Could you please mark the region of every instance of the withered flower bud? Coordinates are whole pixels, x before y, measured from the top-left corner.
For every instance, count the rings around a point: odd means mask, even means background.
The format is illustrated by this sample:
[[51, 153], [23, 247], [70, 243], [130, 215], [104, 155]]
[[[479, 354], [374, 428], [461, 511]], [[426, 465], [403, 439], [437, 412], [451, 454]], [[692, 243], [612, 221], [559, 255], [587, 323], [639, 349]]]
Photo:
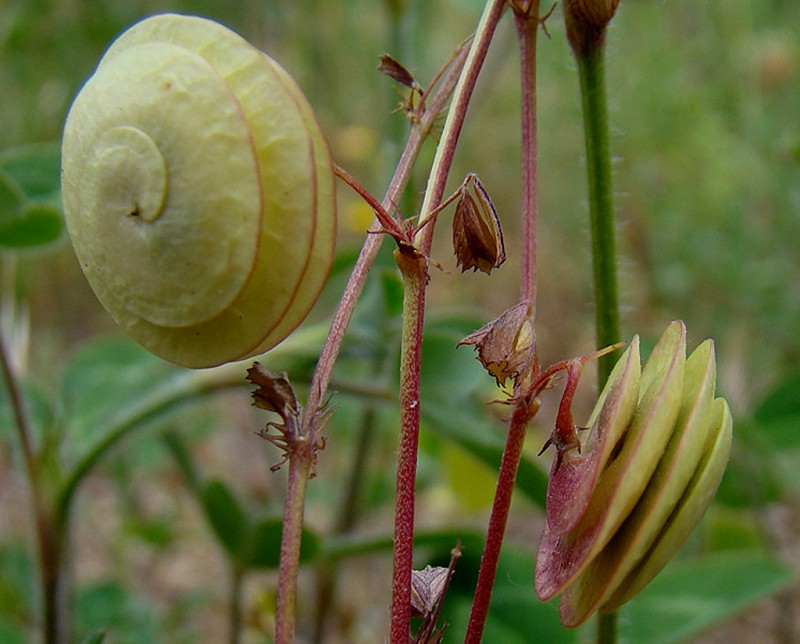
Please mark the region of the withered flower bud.
[[409, 88], [415, 90], [419, 89], [419, 85], [414, 77], [409, 70], [393, 57], [387, 54], [380, 55], [380, 62], [378, 68], [380, 72], [388, 76], [396, 82]]
[[421, 571], [413, 570], [411, 580], [412, 588], [411, 603], [414, 614], [421, 617], [426, 617], [433, 613], [443, 597], [450, 576], [453, 572], [447, 567], [432, 567], [428, 565]]
[[536, 340], [531, 318], [532, 308], [529, 302], [521, 302], [503, 313], [500, 317], [464, 338], [458, 345], [473, 345], [478, 353], [478, 359], [491, 376], [496, 379], [498, 386], [503, 386], [510, 377], [516, 384], [520, 378], [530, 376], [536, 359]]
[[495, 208], [488, 194], [475, 174], [470, 174], [458, 190], [458, 200], [453, 221], [453, 243], [457, 261], [463, 272], [469, 269], [479, 270], [489, 275], [494, 268], [499, 267], [505, 260], [504, 245], [500, 221]]
[[564, 13], [568, 39], [576, 55], [583, 56], [601, 45], [605, 36], [606, 27], [614, 15], [619, 4], [619, 0], [564, 0]]

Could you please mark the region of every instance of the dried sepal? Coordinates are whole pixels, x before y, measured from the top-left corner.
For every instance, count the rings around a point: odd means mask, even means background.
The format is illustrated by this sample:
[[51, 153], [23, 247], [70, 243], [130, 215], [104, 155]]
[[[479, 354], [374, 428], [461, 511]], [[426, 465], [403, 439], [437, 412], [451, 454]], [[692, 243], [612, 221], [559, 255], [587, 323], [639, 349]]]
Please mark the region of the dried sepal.
[[521, 302], [502, 313], [500, 317], [462, 339], [458, 346], [473, 345], [478, 353], [478, 359], [490, 375], [495, 378], [497, 385], [502, 387], [510, 379], [516, 383], [520, 378], [531, 374], [536, 361], [536, 340], [532, 318], [532, 307], [529, 302]]
[[[257, 387], [251, 394], [254, 406], [278, 414], [283, 422], [268, 421], [264, 428], [259, 431], [258, 435], [273, 444], [284, 452], [284, 457], [279, 463], [272, 467], [273, 471], [278, 469], [289, 457], [291, 451], [300, 434], [300, 422], [301, 409], [291, 385], [285, 373], [277, 375], [271, 372], [258, 362], [254, 362], [253, 366], [247, 370], [247, 379]], [[324, 447], [323, 441], [318, 449]]]
[[568, 39], [576, 55], [583, 56], [602, 45], [604, 39], [607, 26], [613, 17], [619, 4], [619, 0], [564, 0], [564, 15]]
[[438, 644], [442, 641], [447, 625], [437, 628], [440, 612], [457, 562], [461, 555], [461, 545], [459, 539], [451, 552], [451, 558], [448, 568], [427, 566], [422, 571], [412, 571], [412, 589], [411, 604], [412, 612], [417, 616], [422, 618], [422, 623], [412, 640], [412, 644]]
[[573, 529], [584, 513], [601, 472], [608, 460], [614, 447], [632, 420], [638, 402], [639, 382], [641, 373], [639, 345], [639, 337], [635, 336], [615, 367], [588, 423], [590, 430], [581, 451], [569, 451], [553, 460], [548, 487], [546, 509], [548, 526], [554, 534], [563, 534]]
[[490, 274], [492, 270], [499, 267], [505, 260], [504, 242], [499, 218], [493, 203], [487, 192], [475, 174], [469, 174], [457, 192], [457, 201], [453, 222], [453, 244], [458, 264], [463, 272], [470, 269]]
[[421, 617], [426, 617], [432, 613], [441, 599], [450, 574], [449, 568], [443, 567], [432, 567], [428, 565], [422, 570], [412, 570], [412, 591], [411, 598], [412, 610], [415, 615]]
[[379, 57], [380, 62], [378, 66], [378, 70], [389, 77], [396, 82], [409, 88], [416, 91], [420, 91], [420, 86], [409, 70], [393, 57], [388, 54], [384, 54]]
[[[616, 366], [592, 416], [592, 432], [581, 454], [570, 456], [552, 475], [549, 485], [547, 523], [537, 556], [536, 591], [542, 600], [561, 593], [560, 616], [566, 626], [578, 626], [597, 609], [614, 610], [640, 590], [669, 560], [710, 503], [723, 473], [730, 445], [730, 413], [723, 399], [713, 399], [716, 374], [713, 344], [707, 340], [685, 359], [685, 325], [676, 321], [667, 329], [642, 370], [640, 378], [635, 377], [639, 354], [633, 361], [636, 339]], [[619, 414], [621, 408], [632, 404], [634, 410]]]

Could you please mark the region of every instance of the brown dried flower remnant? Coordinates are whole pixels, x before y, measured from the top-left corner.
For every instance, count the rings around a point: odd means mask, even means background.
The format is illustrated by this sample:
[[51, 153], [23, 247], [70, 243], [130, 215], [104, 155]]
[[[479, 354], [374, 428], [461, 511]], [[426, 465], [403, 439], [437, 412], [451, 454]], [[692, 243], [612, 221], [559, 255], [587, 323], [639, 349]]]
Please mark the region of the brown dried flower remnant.
[[[271, 372], [257, 361], [247, 372], [247, 379], [257, 387], [252, 393], [253, 405], [259, 408], [276, 413], [281, 417], [282, 422], [268, 422], [264, 428], [257, 433], [276, 446], [284, 452], [284, 459], [271, 469], [276, 470], [288, 459], [292, 446], [299, 436], [301, 408], [294, 393], [293, 389], [285, 373], [278, 375]], [[277, 434], [271, 431], [276, 430]]]
[[503, 386], [509, 378], [517, 384], [521, 377], [532, 375], [536, 359], [536, 340], [532, 320], [532, 307], [530, 302], [521, 302], [507, 310], [498, 318], [464, 338], [457, 346], [473, 345], [478, 353], [478, 359], [491, 376], [496, 379], [498, 386]]
[[451, 572], [447, 567], [432, 567], [428, 565], [422, 570], [412, 570], [412, 593], [411, 597], [412, 609], [417, 616], [425, 617], [433, 612], [441, 599]]
[[384, 54], [380, 56], [380, 63], [377, 69], [382, 73], [388, 76], [396, 82], [413, 90], [420, 91], [421, 87], [408, 69], [390, 55]]
[[467, 269], [479, 270], [489, 275], [493, 269], [500, 267], [505, 260], [504, 245], [500, 221], [495, 208], [487, 192], [475, 174], [469, 174], [456, 193], [458, 200], [453, 221], [453, 244], [458, 263], [464, 273]]
[[568, 38], [575, 54], [579, 56], [584, 56], [602, 46], [605, 37], [606, 27], [613, 17], [619, 4], [619, 0], [564, 0], [564, 14]]

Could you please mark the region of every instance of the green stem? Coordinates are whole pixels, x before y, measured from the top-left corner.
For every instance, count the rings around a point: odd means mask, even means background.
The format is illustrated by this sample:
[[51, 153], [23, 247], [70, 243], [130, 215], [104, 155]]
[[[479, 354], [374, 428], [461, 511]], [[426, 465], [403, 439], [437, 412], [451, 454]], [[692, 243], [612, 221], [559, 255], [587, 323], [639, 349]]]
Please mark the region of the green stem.
[[[615, 224], [604, 61], [604, 38], [599, 38], [594, 46], [589, 46], [581, 52], [576, 52], [582, 100], [587, 164], [595, 302], [596, 341], [598, 349], [618, 342], [621, 336], [616, 266]], [[616, 640], [616, 613], [600, 614], [598, 618], [597, 644], [613, 644]], [[615, 356], [609, 354], [598, 359], [598, 384], [600, 388], [604, 386], [613, 368]]]
[[617, 612], [606, 613], [598, 612], [597, 635], [597, 644], [615, 644], [617, 640]]
[[[604, 67], [604, 47], [591, 48], [583, 55], [577, 55], [582, 100], [587, 164], [595, 302], [596, 343], [599, 348], [619, 342], [621, 334], [620, 326], [616, 263], [615, 225], [607, 108]], [[599, 387], [604, 385], [614, 365], [615, 356], [607, 355], [598, 360]]]
[[241, 619], [242, 591], [244, 575], [244, 571], [237, 566], [233, 565], [231, 570], [230, 581], [231, 586], [230, 590], [229, 605], [229, 640], [230, 644], [238, 644], [241, 640]]

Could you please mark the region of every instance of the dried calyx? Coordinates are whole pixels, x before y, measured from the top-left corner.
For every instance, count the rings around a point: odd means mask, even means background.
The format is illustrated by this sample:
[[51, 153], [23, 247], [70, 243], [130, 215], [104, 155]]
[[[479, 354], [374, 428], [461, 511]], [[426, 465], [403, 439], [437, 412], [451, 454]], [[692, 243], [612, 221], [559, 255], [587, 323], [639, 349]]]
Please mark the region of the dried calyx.
[[574, 52], [578, 55], [584, 56], [601, 45], [604, 39], [606, 27], [613, 17], [619, 4], [619, 0], [564, 0], [564, 14], [568, 38]]

